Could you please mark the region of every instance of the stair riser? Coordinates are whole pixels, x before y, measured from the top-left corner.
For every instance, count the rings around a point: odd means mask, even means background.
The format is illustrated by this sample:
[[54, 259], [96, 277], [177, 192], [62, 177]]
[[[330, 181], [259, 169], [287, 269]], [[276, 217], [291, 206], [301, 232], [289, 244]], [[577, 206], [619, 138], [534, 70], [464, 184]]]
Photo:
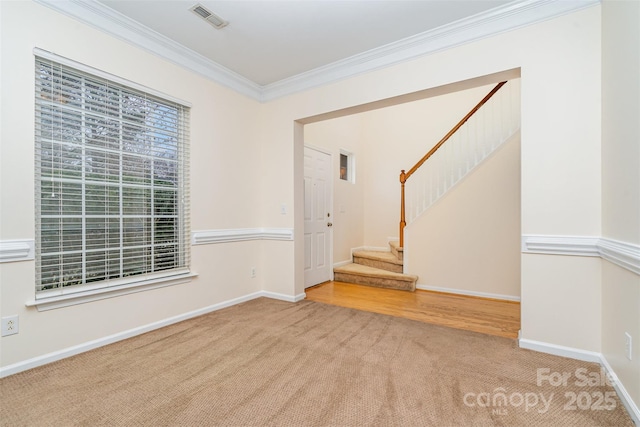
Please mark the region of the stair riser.
[[397, 242], [391, 242], [389, 243], [390, 249], [392, 254], [395, 255], [398, 260], [403, 261], [403, 250], [398, 250], [397, 246]]
[[415, 282], [404, 281], [363, 276], [336, 272], [334, 276], [334, 281], [344, 282], [370, 286], [391, 289], [410, 291], [415, 291]]
[[403, 273], [403, 266], [401, 265], [386, 262], [377, 260], [373, 260], [368, 258], [359, 257], [354, 254], [353, 259], [354, 263], [363, 265], [367, 266], [397, 273]]

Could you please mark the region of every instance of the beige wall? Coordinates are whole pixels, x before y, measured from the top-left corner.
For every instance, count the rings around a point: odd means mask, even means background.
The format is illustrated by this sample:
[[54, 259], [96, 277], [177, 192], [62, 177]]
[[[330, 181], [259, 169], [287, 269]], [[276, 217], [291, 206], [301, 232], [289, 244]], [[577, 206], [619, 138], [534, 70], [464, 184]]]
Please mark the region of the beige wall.
[[[145, 52], [31, 2], [3, 2], [1, 6], [2, 97], [2, 123], [0, 149], [0, 218], [0, 240], [34, 238], [34, 63], [33, 48], [37, 47], [122, 77], [191, 103], [191, 222], [193, 230], [252, 227], [261, 226], [260, 197], [255, 185], [260, 179], [260, 151], [256, 142], [258, 129], [246, 123], [255, 123], [260, 116], [258, 103]], [[25, 302], [35, 298], [35, 263], [31, 261], [0, 264], [0, 316], [20, 315], [20, 334], [0, 338], [0, 358], [2, 367], [196, 310], [262, 289], [261, 275], [252, 280], [249, 273], [251, 266], [260, 266], [264, 242], [254, 241], [222, 245], [205, 245], [192, 247], [192, 269], [200, 275], [190, 283], [44, 312], [25, 307]], [[287, 242], [273, 242], [276, 247]]]
[[445, 135], [496, 85], [492, 84], [386, 108], [371, 111], [363, 114], [363, 143], [366, 148], [363, 161], [363, 175], [366, 182], [364, 202], [364, 242], [366, 246], [385, 247], [390, 238], [399, 239], [400, 191], [399, 175], [401, 170], [408, 170], [419, 160]]
[[[521, 318], [522, 334], [526, 339], [566, 347], [599, 352], [601, 333], [601, 309], [600, 305], [601, 289], [599, 278], [601, 273], [601, 260], [597, 257], [587, 257], [529, 254], [522, 257], [521, 310]], [[550, 320], [544, 321], [530, 321], [534, 319], [539, 319], [544, 316]], [[531, 271], [536, 271], [536, 276], [526, 273]]]
[[[364, 232], [363, 189], [367, 182], [364, 176], [363, 158], [365, 154], [362, 143], [362, 115], [353, 115], [306, 125], [304, 129], [304, 138], [305, 144], [318, 147], [331, 154], [333, 167], [333, 229], [332, 233], [333, 243], [333, 262], [336, 263], [351, 260], [351, 248], [363, 246]], [[356, 175], [354, 183], [339, 179], [340, 155], [341, 149], [353, 154], [356, 165], [355, 169]]]
[[[603, 281], [601, 298], [602, 308], [602, 353], [637, 405], [640, 405], [640, 339], [637, 339], [640, 335], [640, 276], [607, 261], [603, 261], [602, 272]], [[624, 352], [625, 346], [625, 333], [631, 334], [633, 340], [632, 351], [633, 360], [628, 360]]]
[[[40, 313], [23, 306], [34, 294], [34, 262], [28, 261], [0, 265], [1, 315], [20, 314], [20, 334], [0, 339], [2, 367], [260, 290], [299, 296], [304, 288], [302, 241], [303, 127], [297, 122], [313, 116], [515, 68], [521, 68], [522, 113], [521, 228], [523, 234], [597, 236], [602, 234], [623, 240], [637, 239], [637, 227], [620, 225], [618, 210], [635, 209], [628, 218], [638, 218], [638, 185], [631, 185], [629, 196], [614, 190], [627, 179], [614, 174], [616, 159], [636, 156], [638, 149], [612, 134], [614, 106], [622, 100], [636, 118], [631, 92], [623, 94], [614, 81], [601, 88], [601, 71], [608, 75], [627, 62], [622, 56], [607, 56], [601, 68], [601, 6], [597, 6], [402, 63], [263, 104], [255, 102], [134, 47], [31, 2], [0, 2], [2, 47], [2, 132], [0, 170], [2, 198], [0, 239], [33, 238], [33, 46], [37, 46], [192, 102], [192, 228], [294, 227], [294, 242], [251, 242], [193, 247], [193, 268], [201, 276], [187, 284]], [[618, 274], [596, 258], [523, 254], [521, 258], [522, 306], [522, 336], [527, 339], [619, 356], [615, 335], [634, 319], [632, 308], [613, 314], [621, 299], [636, 298], [634, 276]], [[605, 3], [605, 42], [617, 47], [629, 41], [614, 34], [615, 16], [606, 14], [613, 9]], [[638, 364], [632, 364], [622, 380], [639, 400], [633, 376]], [[630, 1], [620, 15], [627, 20], [637, 15], [637, 4]], [[249, 278], [248, 269], [257, 262], [262, 271], [255, 280]], [[607, 144], [616, 139], [611, 150], [601, 150], [601, 139]], [[288, 215], [279, 213], [282, 202], [290, 207]], [[629, 136], [638, 140], [637, 128], [630, 127]], [[638, 27], [625, 19], [627, 32]], [[634, 74], [620, 75], [620, 85]], [[602, 198], [612, 207], [601, 211]], [[615, 293], [605, 294], [613, 286], [621, 286]], [[630, 160], [624, 168], [639, 169]], [[601, 330], [613, 340], [601, 340]], [[637, 43], [631, 57], [637, 62]], [[606, 96], [616, 94], [607, 107]], [[601, 116], [601, 94], [606, 100]]]
[[[334, 170], [338, 171], [338, 159], [340, 147], [355, 152], [358, 164], [356, 185], [334, 178], [334, 262], [350, 261], [350, 249], [362, 246], [386, 248], [389, 239], [397, 239], [399, 215], [399, 170], [407, 170], [438, 141], [479, 101], [493, 88], [491, 84], [343, 117], [305, 125], [305, 143], [321, 147], [334, 155]], [[406, 229], [405, 260], [406, 272], [420, 276], [419, 285], [516, 298], [520, 297], [520, 135], [476, 170], [425, 215]], [[486, 253], [492, 253], [487, 260]]]
[[[640, 26], [640, 3], [636, 1], [619, 2], [606, 0], [602, 6], [602, 25], [603, 29], [602, 48], [602, 169], [603, 178], [602, 193], [603, 237], [640, 245], [640, 120]], [[636, 403], [640, 406], [640, 276], [603, 260], [602, 280], [602, 352]], [[633, 361], [628, 360], [624, 354], [624, 332], [631, 334], [633, 341]]]
[[418, 286], [441, 288], [476, 294], [516, 298], [520, 296], [520, 136], [515, 135], [475, 169], [420, 217], [405, 229], [405, 272], [419, 276]]
[[[387, 68], [273, 101], [264, 106], [263, 113], [270, 131], [264, 133], [264, 146], [273, 147], [281, 158], [283, 149], [293, 154], [295, 164], [283, 168], [293, 167], [291, 184], [283, 186], [280, 180], [263, 180], [264, 198], [296, 200], [296, 215], [302, 212], [302, 160], [299, 154], [303, 139], [294, 140], [290, 125], [294, 121], [387, 98], [515, 68], [521, 67], [522, 120], [521, 229], [523, 234], [598, 236], [601, 228], [600, 149], [600, 6], [588, 9]], [[574, 256], [554, 257], [554, 270], [564, 277], [581, 277], [561, 284], [551, 297], [545, 283], [549, 279], [533, 260], [534, 255], [523, 254], [521, 258], [522, 306], [522, 334], [524, 338], [561, 345], [565, 342], [583, 350], [600, 351], [600, 335], [586, 337], [575, 328], [600, 331], [600, 302], [596, 299], [579, 297], [582, 304], [574, 304], [575, 295], [592, 295], [600, 291], [600, 275], [583, 275], [575, 271]], [[296, 262], [293, 283], [287, 284], [292, 295], [303, 291], [302, 263]], [[569, 308], [566, 317], [547, 316], [558, 303]], [[302, 250], [301, 229], [296, 220], [296, 254]], [[275, 210], [265, 211], [265, 222], [278, 219]], [[265, 166], [279, 160], [266, 154]], [[291, 268], [291, 260], [281, 259], [282, 268]], [[580, 326], [567, 319], [581, 318]], [[272, 286], [272, 281], [267, 279], [264, 286]], [[576, 161], [576, 152], [580, 152], [580, 161]], [[595, 313], [584, 317], [584, 312]]]
[[602, 79], [602, 132], [603, 182], [603, 233], [606, 237], [632, 243], [640, 243], [640, 142], [640, 43], [640, 3], [636, 1], [608, 1], [603, 2]]
[[332, 154], [335, 172], [338, 168], [340, 148], [354, 152], [357, 164], [357, 178], [355, 184], [348, 183], [334, 176], [334, 262], [349, 261], [351, 249], [363, 246], [388, 248], [388, 240], [398, 240], [399, 206], [400, 187], [398, 178], [401, 169], [409, 169], [459, 121], [467, 112], [491, 90], [494, 85], [487, 85], [361, 113], [309, 124], [305, 126], [305, 143], [321, 147]]

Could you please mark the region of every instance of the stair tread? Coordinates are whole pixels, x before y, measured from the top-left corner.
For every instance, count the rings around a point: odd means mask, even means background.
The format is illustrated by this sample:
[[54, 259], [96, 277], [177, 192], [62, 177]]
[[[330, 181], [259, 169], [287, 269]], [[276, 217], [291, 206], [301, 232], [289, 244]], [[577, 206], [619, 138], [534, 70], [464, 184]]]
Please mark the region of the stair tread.
[[417, 281], [418, 277], [413, 275], [409, 275], [401, 273], [396, 273], [380, 269], [359, 264], [350, 263], [340, 267], [335, 268], [334, 272], [366, 276], [372, 276], [382, 278], [394, 279], [402, 281]]
[[374, 251], [360, 250], [353, 253], [354, 258], [355, 256], [375, 260], [387, 262], [399, 265], [403, 265], [403, 261], [398, 259], [393, 253], [384, 251]]

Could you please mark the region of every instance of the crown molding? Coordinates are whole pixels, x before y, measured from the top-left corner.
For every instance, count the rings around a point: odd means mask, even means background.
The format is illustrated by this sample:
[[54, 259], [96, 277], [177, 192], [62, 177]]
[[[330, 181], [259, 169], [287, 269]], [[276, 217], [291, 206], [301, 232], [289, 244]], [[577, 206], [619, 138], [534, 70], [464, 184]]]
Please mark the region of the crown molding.
[[195, 52], [94, 0], [32, 0], [38, 3], [143, 49], [258, 101], [265, 102], [375, 70], [394, 65], [416, 58], [532, 24], [557, 17], [599, 4], [601, 0], [517, 0], [505, 5], [375, 49], [266, 85], [262, 86]]
[[34, 2], [45, 6], [106, 33], [116, 38], [143, 49], [186, 69], [201, 75], [206, 78], [259, 101], [261, 94], [261, 86], [194, 51], [118, 12], [94, 0], [33, 0]]
[[421, 33], [303, 73], [263, 86], [261, 101], [268, 101], [365, 73], [411, 60], [423, 56], [495, 35], [518, 28], [560, 16], [599, 4], [601, 0], [573, 0], [569, 1], [547, 0], [517, 0], [503, 6]]

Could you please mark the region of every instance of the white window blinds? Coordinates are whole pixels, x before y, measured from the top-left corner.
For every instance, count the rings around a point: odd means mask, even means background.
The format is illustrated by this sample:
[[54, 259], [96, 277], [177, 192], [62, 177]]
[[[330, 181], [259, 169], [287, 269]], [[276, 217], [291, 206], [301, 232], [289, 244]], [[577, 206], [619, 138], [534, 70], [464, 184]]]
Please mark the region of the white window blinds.
[[36, 226], [36, 291], [41, 295], [64, 289], [82, 290], [112, 286], [187, 272], [189, 267], [189, 202], [188, 198], [189, 108], [183, 105], [105, 78], [105, 73], [98, 75], [37, 56], [35, 62]]

